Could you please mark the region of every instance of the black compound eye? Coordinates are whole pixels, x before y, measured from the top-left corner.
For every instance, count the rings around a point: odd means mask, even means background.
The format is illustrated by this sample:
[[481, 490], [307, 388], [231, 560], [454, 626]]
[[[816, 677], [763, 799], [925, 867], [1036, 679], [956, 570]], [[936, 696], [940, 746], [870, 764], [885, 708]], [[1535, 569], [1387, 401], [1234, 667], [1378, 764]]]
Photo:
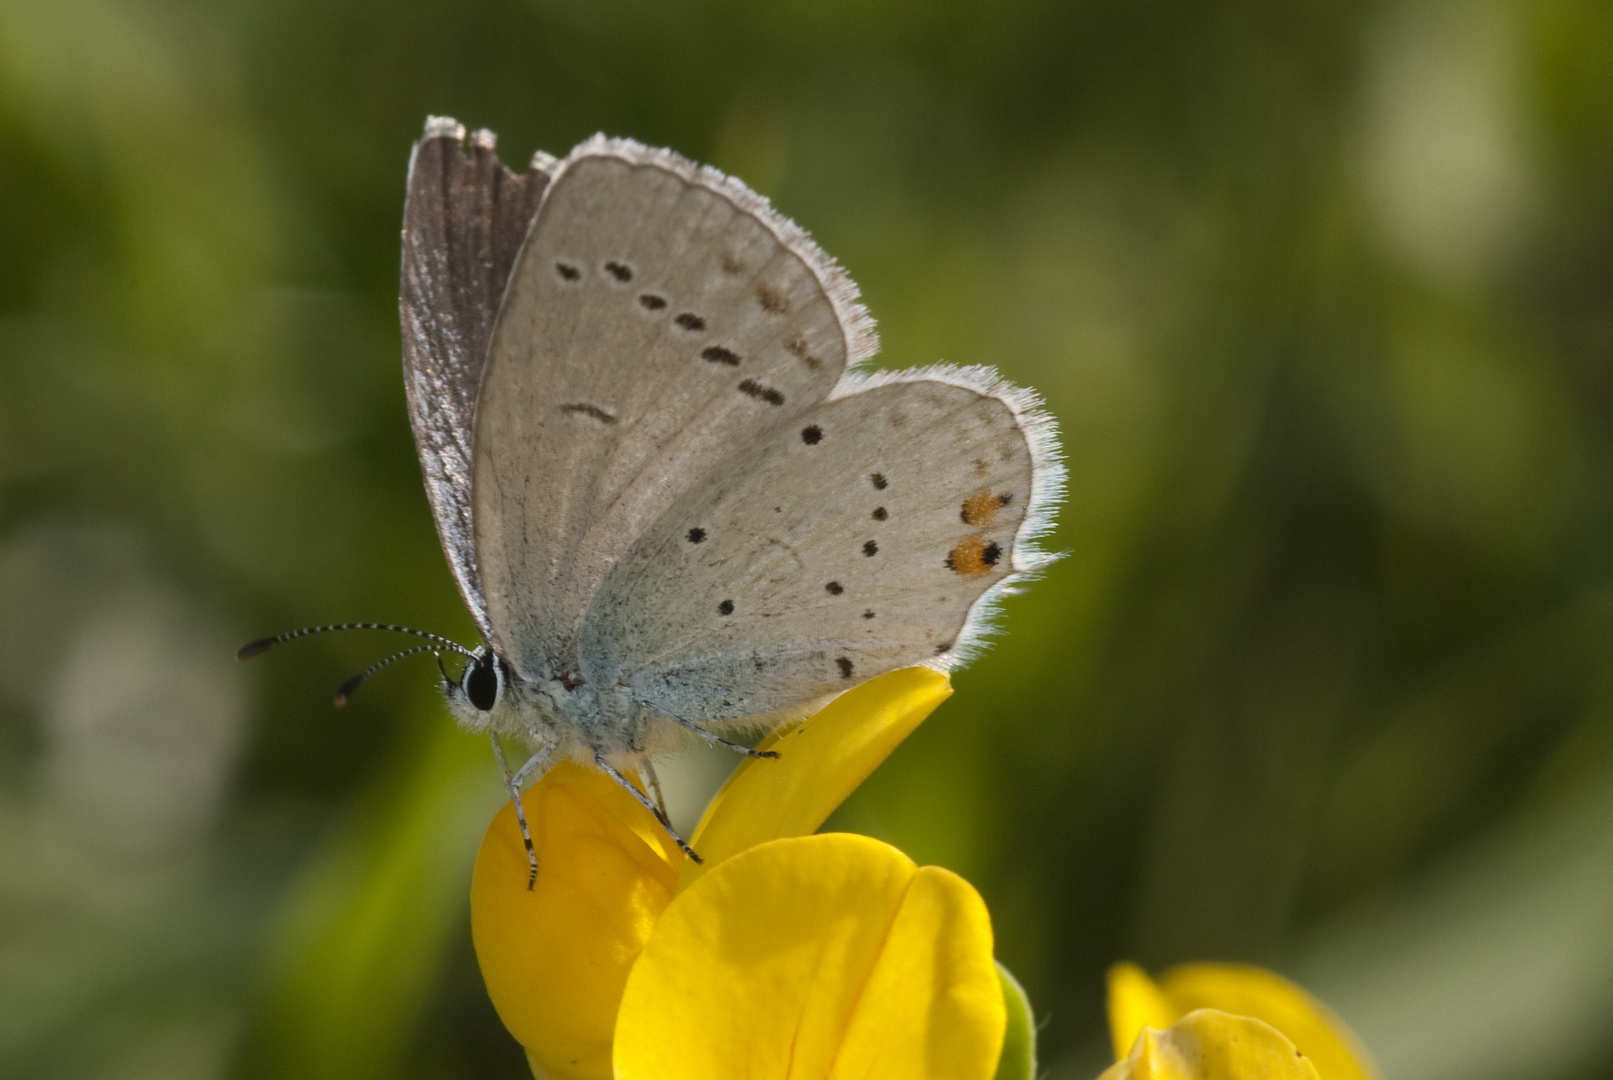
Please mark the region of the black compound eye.
[[468, 700], [478, 711], [487, 712], [493, 708], [497, 701], [499, 689], [499, 679], [495, 670], [496, 658], [491, 655], [486, 655], [476, 659], [464, 673], [462, 684]]

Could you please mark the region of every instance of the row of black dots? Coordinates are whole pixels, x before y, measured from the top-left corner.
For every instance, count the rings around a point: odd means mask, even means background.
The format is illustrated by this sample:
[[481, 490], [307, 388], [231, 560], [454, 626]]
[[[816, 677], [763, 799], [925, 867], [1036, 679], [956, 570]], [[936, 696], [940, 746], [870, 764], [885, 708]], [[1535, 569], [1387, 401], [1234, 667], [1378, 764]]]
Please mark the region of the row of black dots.
[[[783, 405], [784, 397], [778, 390], [764, 386], [751, 378], [739, 383], [739, 392], [774, 405]], [[712, 345], [703, 349], [700, 355], [709, 362], [738, 367], [743, 358], [726, 346]], [[767, 286], [758, 291], [758, 298], [765, 310], [781, 314], [788, 306], [783, 296]], [[674, 316], [673, 323], [690, 333], [704, 331], [708, 327], [705, 318], [693, 312], [686, 311]], [[630, 266], [618, 260], [608, 260], [603, 264], [606, 271], [620, 283], [630, 282], [634, 275]], [[637, 301], [648, 310], [657, 311], [669, 306], [666, 298], [654, 293], [641, 293]], [[581, 270], [575, 265], [561, 261], [556, 263], [556, 269], [563, 280], [571, 283], [581, 279]], [[815, 357], [807, 357], [814, 368], [819, 365]], [[803, 347], [790, 350], [804, 356]]]

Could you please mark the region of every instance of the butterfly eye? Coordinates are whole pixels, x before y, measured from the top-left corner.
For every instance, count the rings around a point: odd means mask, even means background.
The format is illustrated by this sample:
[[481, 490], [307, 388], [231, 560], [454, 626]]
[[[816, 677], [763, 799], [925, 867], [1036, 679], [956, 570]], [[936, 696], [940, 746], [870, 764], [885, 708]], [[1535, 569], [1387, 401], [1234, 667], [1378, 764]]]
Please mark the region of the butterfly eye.
[[501, 681], [498, 674], [496, 657], [491, 653], [486, 653], [477, 659], [465, 672], [462, 685], [469, 701], [478, 710], [483, 712], [491, 711], [498, 699]]

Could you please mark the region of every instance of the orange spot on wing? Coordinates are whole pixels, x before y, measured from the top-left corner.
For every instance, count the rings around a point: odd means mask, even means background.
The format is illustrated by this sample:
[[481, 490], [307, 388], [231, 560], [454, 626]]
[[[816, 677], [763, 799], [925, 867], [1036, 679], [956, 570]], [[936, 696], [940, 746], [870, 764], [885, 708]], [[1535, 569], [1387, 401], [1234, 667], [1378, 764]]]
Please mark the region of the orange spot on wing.
[[946, 561], [946, 567], [963, 576], [980, 576], [990, 572], [991, 568], [986, 559], [988, 544], [983, 536], [975, 535], [966, 538], [958, 543], [950, 552]]
[[983, 491], [971, 496], [962, 503], [961, 518], [964, 523], [973, 526], [987, 526], [995, 517], [1002, 504], [1002, 500], [996, 495]]

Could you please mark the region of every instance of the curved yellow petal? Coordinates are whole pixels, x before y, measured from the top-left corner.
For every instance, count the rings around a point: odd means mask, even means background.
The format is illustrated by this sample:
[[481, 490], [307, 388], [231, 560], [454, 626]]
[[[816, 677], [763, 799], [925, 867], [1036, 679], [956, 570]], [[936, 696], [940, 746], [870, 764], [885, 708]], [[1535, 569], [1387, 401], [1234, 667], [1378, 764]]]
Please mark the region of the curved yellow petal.
[[1006, 1010], [992, 955], [992, 933], [984, 903], [967, 882], [945, 870], [918, 867], [898, 850], [875, 840], [846, 833], [778, 840], [757, 846], [716, 865], [668, 906], [627, 981], [616, 1028], [615, 1073], [618, 1080], [815, 1080], [877, 1076], [885, 1080], [988, 1080], [994, 1075], [1006, 1025]]
[[690, 841], [706, 862], [703, 866], [691, 862], [684, 867], [680, 888], [686, 887], [710, 867], [752, 846], [778, 838], [807, 835], [815, 831], [842, 801], [952, 692], [947, 675], [927, 668], [906, 668], [880, 676], [842, 695], [806, 722], [767, 739], [761, 747], [779, 751], [779, 759], [745, 759], [708, 806]]
[[1117, 1060], [1125, 1057], [1144, 1028], [1167, 1029], [1184, 1015], [1140, 967], [1129, 963], [1119, 963], [1110, 968], [1108, 975], [1108, 1015], [1114, 1053]]
[[528, 863], [511, 804], [506, 804], [488, 827], [475, 863], [471, 892], [471, 926], [477, 957], [488, 992], [504, 1025], [554, 1080], [603, 1080], [611, 1075], [611, 1040], [622, 987], [656, 921], [673, 896], [681, 854], [657, 824], [624, 790], [598, 771], [567, 762], [559, 764], [522, 797], [540, 866], [534, 887], [528, 891]]
[[1311, 1060], [1323, 1080], [1376, 1080], [1377, 1068], [1346, 1024], [1326, 1006], [1297, 985], [1265, 969], [1244, 965], [1200, 963], [1170, 968], [1159, 980], [1160, 989], [1181, 1016], [1197, 1009], [1209, 1008], [1260, 1019], [1281, 1031]]
[[1163, 1031], [1146, 1026], [1137, 1037], [1129, 1055], [1104, 1071], [1098, 1080], [1319, 1080], [1316, 1068], [1281, 1031], [1260, 1020], [1210, 1009], [1195, 1010]]

